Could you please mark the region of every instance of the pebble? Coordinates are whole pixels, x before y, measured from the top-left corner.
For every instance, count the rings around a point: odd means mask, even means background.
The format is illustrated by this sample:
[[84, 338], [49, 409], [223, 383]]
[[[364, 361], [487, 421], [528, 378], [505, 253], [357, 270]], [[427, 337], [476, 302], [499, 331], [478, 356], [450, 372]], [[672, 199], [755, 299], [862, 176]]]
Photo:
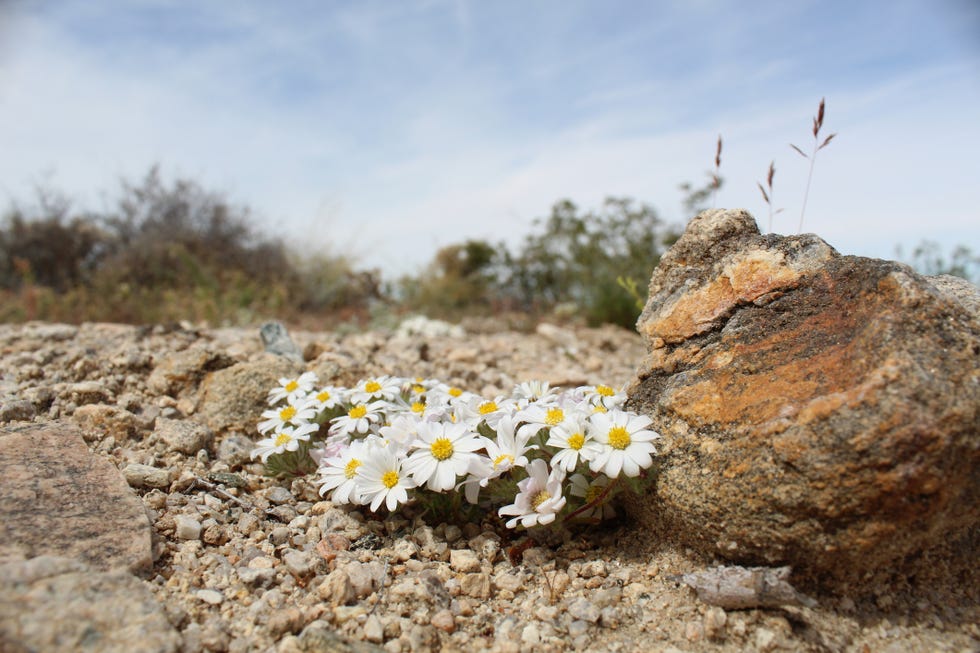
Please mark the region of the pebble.
[[222, 603], [224, 599], [224, 597], [221, 592], [211, 589], [201, 589], [196, 592], [197, 597], [204, 602], [213, 605], [218, 605]]
[[295, 576], [305, 578], [313, 573], [316, 561], [312, 554], [306, 551], [286, 550], [282, 555], [282, 559], [285, 566], [288, 571]]
[[443, 609], [434, 613], [430, 621], [431, 625], [447, 633], [452, 633], [456, 630], [455, 618], [451, 611], [447, 609]]
[[591, 623], [597, 623], [600, 617], [600, 609], [590, 601], [584, 598], [578, 598], [570, 603], [567, 609], [568, 613], [575, 619]]
[[173, 474], [171, 470], [159, 468], [142, 464], [132, 463], [123, 468], [122, 473], [127, 482], [131, 487], [138, 488], [155, 488], [160, 489], [169, 488]]
[[177, 515], [175, 519], [175, 534], [178, 539], [185, 540], [199, 540], [202, 528], [200, 521], [196, 518], [189, 515]]
[[480, 559], [475, 552], [469, 549], [454, 549], [450, 551], [450, 566], [454, 571], [466, 573], [480, 571], [481, 567]]
[[281, 505], [294, 502], [295, 498], [291, 492], [285, 488], [280, 486], [272, 486], [266, 493], [266, 497], [273, 505]]

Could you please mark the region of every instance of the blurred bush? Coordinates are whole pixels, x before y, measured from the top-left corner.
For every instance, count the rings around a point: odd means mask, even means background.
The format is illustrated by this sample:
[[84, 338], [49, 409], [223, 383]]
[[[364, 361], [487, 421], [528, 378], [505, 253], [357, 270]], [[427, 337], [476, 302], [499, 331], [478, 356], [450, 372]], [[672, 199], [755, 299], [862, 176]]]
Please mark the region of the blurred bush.
[[400, 283], [400, 298], [409, 309], [445, 319], [458, 319], [459, 315], [491, 315], [515, 311], [541, 316], [559, 313], [563, 319], [576, 319], [591, 325], [606, 323], [616, 324], [632, 329], [639, 314], [636, 299], [617, 279], [633, 279], [644, 289], [663, 251], [679, 237], [679, 232], [665, 227], [653, 208], [626, 198], [608, 198], [599, 210], [583, 212], [568, 199], [554, 203], [550, 216], [534, 221], [534, 230], [513, 253], [504, 245], [471, 240], [441, 249], [426, 269], [418, 277], [404, 277]]
[[322, 254], [305, 258], [287, 250], [279, 239], [267, 237], [256, 230], [249, 208], [230, 205], [222, 195], [205, 190], [193, 181], [179, 180], [166, 185], [155, 167], [137, 184], [124, 181], [114, 208], [102, 213], [72, 214], [70, 202], [52, 191], [39, 191], [37, 205], [31, 208], [13, 207], [7, 212], [0, 230], [0, 320], [112, 321], [136, 323], [151, 323], [186, 320], [225, 324], [245, 324], [268, 318], [323, 317], [325, 321], [340, 315], [350, 318], [366, 311], [367, 302], [378, 295], [378, 273], [356, 272], [349, 258]]

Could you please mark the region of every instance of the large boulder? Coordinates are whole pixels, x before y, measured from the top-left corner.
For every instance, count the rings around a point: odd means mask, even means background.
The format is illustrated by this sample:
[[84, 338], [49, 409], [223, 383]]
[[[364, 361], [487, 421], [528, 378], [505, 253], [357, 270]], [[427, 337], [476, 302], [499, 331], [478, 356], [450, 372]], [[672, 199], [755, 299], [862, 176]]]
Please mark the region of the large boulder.
[[741, 210], [710, 210], [692, 220], [682, 238], [664, 255], [650, 282], [650, 298], [637, 324], [649, 351], [630, 390], [630, 408], [650, 416], [663, 436], [661, 464], [653, 493], [632, 507], [639, 520], [707, 554], [746, 564], [792, 565], [802, 576], [829, 583], [856, 580], [877, 569], [892, 568], [947, 541], [975, 532], [980, 516], [980, 323], [970, 306], [970, 292], [961, 283], [948, 293], [948, 280], [935, 284], [900, 263], [841, 255], [816, 236], [761, 235], [751, 215]]

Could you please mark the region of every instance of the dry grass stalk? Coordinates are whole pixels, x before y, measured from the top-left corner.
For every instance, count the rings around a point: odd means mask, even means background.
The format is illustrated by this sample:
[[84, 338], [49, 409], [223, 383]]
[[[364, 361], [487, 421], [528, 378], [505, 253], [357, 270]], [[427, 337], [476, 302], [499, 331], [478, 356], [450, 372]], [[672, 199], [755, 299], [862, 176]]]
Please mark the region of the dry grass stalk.
[[809, 156], [795, 145], [789, 144], [795, 151], [805, 158], [809, 159], [810, 165], [807, 182], [802, 205], [798, 232], [802, 232], [803, 222], [809, 192], [811, 184], [814, 166], [817, 152], [827, 146], [836, 135], [836, 133], [832, 133], [821, 143], [819, 139], [819, 133], [823, 125], [825, 110], [825, 99], [822, 98], [819, 105], [817, 115], [813, 120], [813, 126], [812, 131], [814, 138], [813, 152]]
[[769, 168], [767, 178], [768, 193], [761, 183], [756, 182], [764, 199], [768, 206], [769, 216], [768, 231], [773, 232], [773, 216], [779, 213], [784, 209], [774, 209], [773, 197], [774, 199], [773, 184], [774, 176], [775, 172], [774, 161], [771, 161]]

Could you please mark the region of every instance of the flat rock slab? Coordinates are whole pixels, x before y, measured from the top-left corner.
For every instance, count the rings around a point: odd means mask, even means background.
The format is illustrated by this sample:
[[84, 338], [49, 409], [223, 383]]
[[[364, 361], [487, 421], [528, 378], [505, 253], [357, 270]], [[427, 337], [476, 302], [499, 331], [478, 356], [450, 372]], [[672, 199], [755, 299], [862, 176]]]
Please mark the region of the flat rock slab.
[[119, 471], [107, 460], [91, 453], [77, 428], [67, 423], [48, 423], [0, 429], [0, 476], [3, 480], [3, 490], [0, 494], [0, 562], [29, 558], [46, 554], [80, 559], [99, 570], [122, 568], [133, 572], [151, 568], [151, 527], [143, 504], [130, 488]]
[[655, 497], [641, 519], [666, 522], [679, 539], [709, 555], [719, 555], [742, 564], [791, 565], [818, 578], [857, 581], [874, 570], [892, 567], [974, 527], [980, 518], [980, 325], [963, 293], [951, 294], [900, 263], [840, 255], [816, 236], [761, 236], [752, 217], [744, 211], [713, 210], [701, 213], [663, 258], [650, 281], [650, 298], [637, 326], [650, 351], [631, 389], [631, 408], [650, 416], [665, 439]]
[[181, 637], [167, 620], [163, 610], [142, 581], [123, 570], [105, 572], [94, 570], [78, 560], [49, 556], [41, 556], [30, 560], [0, 564], [0, 651], [16, 652], [42, 651], [52, 653], [98, 652], [107, 653], [139, 651], [143, 653], [172, 653], [179, 650]]

